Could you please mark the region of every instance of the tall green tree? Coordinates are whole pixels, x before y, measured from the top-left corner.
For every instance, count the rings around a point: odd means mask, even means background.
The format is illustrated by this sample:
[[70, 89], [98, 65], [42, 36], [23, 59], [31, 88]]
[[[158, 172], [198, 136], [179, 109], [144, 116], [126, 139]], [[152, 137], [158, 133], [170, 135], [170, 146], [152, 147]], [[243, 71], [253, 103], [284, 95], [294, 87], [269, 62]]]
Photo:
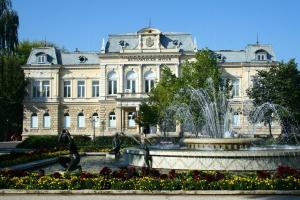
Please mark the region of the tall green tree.
[[[161, 71], [161, 79], [151, 91], [149, 95], [148, 103], [150, 107], [158, 113], [157, 122], [159, 124], [164, 120], [166, 109], [170, 106], [176, 104], [185, 103], [190, 104], [191, 99], [187, 96], [183, 95], [180, 95], [181, 91], [189, 87], [197, 89], [198, 88], [205, 88], [207, 85], [207, 80], [209, 77], [213, 79], [215, 88], [219, 89], [221, 77], [221, 72], [217, 64], [217, 58], [215, 54], [211, 51], [207, 49], [203, 49], [195, 55], [196, 60], [193, 62], [185, 62], [181, 67], [181, 72], [179, 77], [176, 77], [168, 67], [164, 66]], [[201, 116], [201, 113], [196, 114]], [[200, 116], [194, 116], [198, 118]]]
[[1, 54], [13, 54], [18, 44], [18, 35], [19, 19], [17, 13], [12, 8], [11, 0], [0, 0], [0, 48]]
[[[257, 75], [254, 82], [253, 87], [248, 89], [247, 93], [253, 101], [254, 106], [258, 106], [266, 102], [277, 104], [286, 108], [290, 111], [291, 115], [283, 115], [281, 119], [284, 132], [290, 130], [289, 123], [291, 120], [295, 120], [299, 125], [300, 119], [300, 73], [297, 67], [297, 65], [294, 59], [293, 59], [286, 63], [282, 62], [271, 66], [268, 70], [262, 70], [258, 71]], [[271, 129], [272, 113], [271, 110], [264, 120], [264, 121], [269, 127], [271, 136]]]
[[[16, 113], [13, 111], [18, 110], [21, 106], [17, 100], [19, 95], [18, 91], [20, 89], [18, 81], [20, 78], [21, 82], [24, 80], [22, 72], [19, 73], [20, 69], [20, 65], [19, 61], [14, 59], [14, 55], [16, 51], [18, 44], [18, 35], [19, 19], [17, 13], [12, 9], [12, 5], [10, 0], [0, 0], [0, 105], [1, 103], [0, 112], [1, 112], [0, 117], [1, 124], [0, 127], [0, 140], [6, 139], [8, 130], [11, 126], [16, 124], [17, 121], [13, 113]], [[17, 76], [13, 78], [13, 76]], [[13, 88], [16, 87], [17, 89]]]

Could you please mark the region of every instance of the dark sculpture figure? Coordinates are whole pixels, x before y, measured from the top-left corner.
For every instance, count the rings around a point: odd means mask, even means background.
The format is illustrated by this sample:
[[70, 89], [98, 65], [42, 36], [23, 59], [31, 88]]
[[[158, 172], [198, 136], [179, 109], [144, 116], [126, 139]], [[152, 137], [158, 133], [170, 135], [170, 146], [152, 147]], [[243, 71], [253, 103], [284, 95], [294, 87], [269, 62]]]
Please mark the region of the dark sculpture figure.
[[152, 168], [152, 157], [151, 157], [149, 149], [147, 145], [145, 145], [144, 148], [144, 162], [147, 168], [150, 169]]
[[120, 155], [120, 151], [122, 143], [119, 137], [119, 135], [120, 134], [116, 133], [112, 141], [112, 150], [108, 153], [112, 154], [116, 154], [114, 155], [118, 156]]
[[78, 165], [80, 161], [80, 157], [76, 146], [68, 130], [66, 129], [65, 129], [59, 134], [58, 141], [58, 142], [64, 144], [62, 145], [66, 145], [69, 150], [69, 157], [59, 157], [59, 161], [58, 159], [59, 164], [63, 166], [66, 172], [67, 171], [73, 171], [77, 169], [79, 169], [79, 171], [81, 171], [81, 167], [82, 166]]

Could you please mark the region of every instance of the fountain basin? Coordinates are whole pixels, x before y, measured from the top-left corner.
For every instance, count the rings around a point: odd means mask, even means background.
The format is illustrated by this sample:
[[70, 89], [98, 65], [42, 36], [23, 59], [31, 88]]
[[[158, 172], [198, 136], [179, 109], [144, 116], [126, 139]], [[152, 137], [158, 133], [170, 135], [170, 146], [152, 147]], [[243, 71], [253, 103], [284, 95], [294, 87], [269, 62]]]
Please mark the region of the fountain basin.
[[246, 149], [250, 147], [251, 145], [256, 144], [262, 141], [262, 139], [256, 138], [184, 138], [180, 141], [184, 146], [190, 149], [208, 149], [233, 150]]
[[[238, 171], [274, 170], [276, 170], [279, 165], [287, 165], [294, 168], [299, 168], [300, 158], [300, 151], [299, 147], [294, 149], [275, 149], [253, 150], [230, 150], [226, 151], [218, 150], [205, 150], [187, 149], [167, 150], [151, 149], [150, 154], [152, 158], [152, 167], [160, 169], [169, 169], [192, 170], [205, 170]], [[125, 155], [129, 165], [137, 166], [140, 167], [145, 166], [144, 159], [144, 150], [137, 148], [130, 148], [125, 150]]]

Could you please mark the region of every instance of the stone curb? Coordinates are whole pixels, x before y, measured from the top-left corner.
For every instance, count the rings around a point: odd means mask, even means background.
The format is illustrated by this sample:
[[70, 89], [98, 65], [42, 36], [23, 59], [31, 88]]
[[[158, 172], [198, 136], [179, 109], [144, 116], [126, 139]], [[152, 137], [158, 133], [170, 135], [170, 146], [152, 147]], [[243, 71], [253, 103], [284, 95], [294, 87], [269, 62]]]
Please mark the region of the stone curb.
[[152, 191], [130, 190], [26, 190], [4, 189], [0, 189], [0, 195], [11, 195], [38, 194], [51, 195], [55, 194], [68, 195], [92, 195], [96, 194], [111, 195], [295, 195], [300, 196], [300, 190], [205, 190], [185, 191], [179, 190], [181, 191]]

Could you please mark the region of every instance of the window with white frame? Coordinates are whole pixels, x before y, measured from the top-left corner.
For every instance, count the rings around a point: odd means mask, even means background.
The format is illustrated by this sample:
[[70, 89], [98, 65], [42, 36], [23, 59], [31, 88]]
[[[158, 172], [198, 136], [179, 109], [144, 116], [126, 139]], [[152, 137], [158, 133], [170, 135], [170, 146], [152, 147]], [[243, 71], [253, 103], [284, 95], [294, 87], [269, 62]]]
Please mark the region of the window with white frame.
[[78, 80], [77, 83], [77, 97], [80, 98], [84, 98], [85, 96], [85, 81], [83, 80]]
[[50, 97], [50, 81], [42, 81], [42, 96], [45, 97]]
[[33, 84], [33, 90], [32, 88], [33, 93], [32, 96], [35, 97], [40, 97], [40, 81], [34, 81]]
[[232, 97], [239, 97], [240, 96], [239, 92], [240, 84], [240, 80], [238, 79], [233, 79], [232, 82]]
[[64, 97], [69, 98], [67, 97], [71, 97], [71, 81], [70, 80], [66, 80], [65, 82], [64, 80]]
[[135, 117], [135, 112], [129, 112], [128, 115], [128, 126], [131, 127], [135, 127], [136, 126]]
[[99, 117], [97, 113], [93, 113], [92, 119], [93, 125], [93, 127], [98, 128], [100, 127], [100, 121]]
[[50, 81], [48, 80], [35, 80], [34, 82], [33, 80], [32, 96], [36, 98], [39, 97], [50, 97]]
[[258, 49], [255, 53], [255, 56], [257, 61], [263, 61], [269, 59], [267, 58], [268, 54], [265, 50], [261, 49], [259, 51]]
[[100, 96], [99, 89], [99, 81], [94, 80], [93, 82], [92, 80], [92, 97], [99, 97]]
[[155, 75], [154, 74], [152, 71], [149, 71], [145, 73], [144, 78], [144, 91], [147, 93], [149, 93], [154, 86]]
[[47, 55], [45, 54], [41, 54], [37, 56], [37, 63], [40, 64], [45, 64], [47, 60]]
[[70, 118], [69, 113], [65, 113], [64, 116], [64, 128], [70, 128], [71, 123], [71, 119]]
[[135, 93], [136, 91], [136, 80], [137, 76], [135, 72], [133, 71], [129, 71], [126, 76], [126, 90], [131, 93]]
[[50, 125], [51, 122], [49, 113], [45, 113], [43, 116], [43, 122], [44, 128], [50, 128], [51, 124]]
[[85, 120], [84, 115], [82, 112], [78, 114], [78, 128], [84, 128], [85, 126]]
[[38, 128], [38, 117], [36, 113], [33, 113], [31, 116], [31, 128]]
[[112, 71], [114, 72], [110, 72], [108, 75], [108, 94], [110, 95], [117, 94], [117, 76], [116, 72]]
[[240, 117], [238, 112], [234, 112], [232, 118], [232, 126], [239, 126], [240, 124]]
[[111, 128], [115, 128], [116, 126], [116, 117], [115, 112], [111, 112], [109, 115], [109, 127]]

